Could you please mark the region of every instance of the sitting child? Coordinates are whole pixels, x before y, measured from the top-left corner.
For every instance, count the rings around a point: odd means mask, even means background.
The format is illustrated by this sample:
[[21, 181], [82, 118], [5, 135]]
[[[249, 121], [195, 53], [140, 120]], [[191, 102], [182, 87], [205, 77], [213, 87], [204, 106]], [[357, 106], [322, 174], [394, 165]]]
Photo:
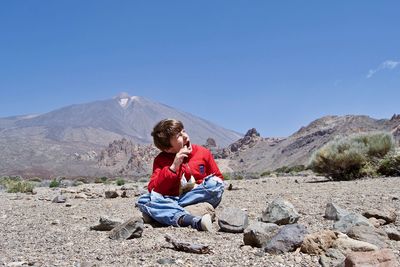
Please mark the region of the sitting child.
[[155, 146], [162, 151], [155, 159], [153, 165], [153, 171], [148, 186], [149, 193], [140, 196], [137, 202], [137, 205], [142, 213], [149, 216], [156, 221], [164, 225], [171, 225], [179, 227], [185, 227], [190, 226], [200, 231], [212, 231], [212, 225], [211, 217], [208, 213], [201, 217], [191, 215], [183, 207], [203, 202], [207, 202], [215, 208], [220, 203], [224, 189], [223, 181], [223, 177], [210, 151], [202, 146], [191, 144], [189, 136], [185, 131], [182, 122], [172, 119], [166, 119], [159, 122], [154, 128], [152, 134]]

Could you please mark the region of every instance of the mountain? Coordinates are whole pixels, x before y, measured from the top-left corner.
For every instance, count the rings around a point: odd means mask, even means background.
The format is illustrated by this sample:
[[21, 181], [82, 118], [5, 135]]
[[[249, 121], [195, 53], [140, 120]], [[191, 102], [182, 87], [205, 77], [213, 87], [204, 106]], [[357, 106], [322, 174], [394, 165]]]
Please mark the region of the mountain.
[[386, 131], [392, 133], [398, 145], [400, 138], [400, 115], [394, 115], [390, 120], [384, 119], [379, 120], [364, 116], [347, 115], [345, 116], [329, 116], [323, 117], [312, 122], [307, 126], [302, 128], [287, 138], [261, 138], [255, 129], [249, 130], [244, 137], [235, 142], [224, 149], [220, 149], [215, 155], [224, 166], [228, 169], [237, 171], [260, 172], [271, 170], [284, 166], [308, 165], [312, 153], [337, 136], [346, 136], [357, 133], [377, 131]]
[[4, 118], [0, 118], [0, 175], [49, 176], [59, 175], [70, 176], [95, 176], [107, 174], [107, 170], [99, 168], [97, 161], [100, 151], [114, 141], [126, 138], [137, 144], [147, 144], [152, 143], [151, 131], [155, 124], [163, 118], [176, 118], [183, 122], [194, 143], [205, 143], [208, 138], [213, 138], [221, 146], [226, 146], [241, 137], [242, 135], [190, 114], [160, 103], [157, 103], [145, 98], [122, 93], [112, 99], [68, 106], [40, 115], [17, 116]]
[[[245, 135], [225, 148], [219, 148], [214, 139], [208, 138], [204, 146], [211, 150], [222, 172], [242, 171], [251, 172], [262, 172], [268, 170], [273, 170], [284, 166], [303, 165], [307, 165], [310, 158], [314, 151], [318, 149], [338, 135], [343, 136], [347, 136], [355, 133], [377, 131], [387, 131], [392, 133], [398, 143], [400, 139], [400, 115], [395, 115], [389, 120], [378, 120], [365, 116], [358, 116], [349, 115], [345, 116], [328, 116], [315, 120], [307, 126], [302, 128], [292, 135], [286, 138], [262, 138], [255, 128], [250, 129]], [[100, 157], [98, 157], [99, 165], [105, 167], [111, 168], [115, 174], [122, 175], [128, 175], [134, 173], [150, 173], [154, 156], [158, 153], [154, 146], [150, 145], [137, 145], [127, 140], [123, 139], [114, 141], [105, 149], [101, 151]]]

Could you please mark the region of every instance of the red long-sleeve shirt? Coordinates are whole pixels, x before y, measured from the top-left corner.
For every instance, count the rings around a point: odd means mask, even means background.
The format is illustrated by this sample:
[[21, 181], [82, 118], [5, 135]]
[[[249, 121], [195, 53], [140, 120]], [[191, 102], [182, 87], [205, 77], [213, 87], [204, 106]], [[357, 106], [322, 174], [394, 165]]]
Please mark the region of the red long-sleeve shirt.
[[202, 183], [204, 178], [209, 175], [213, 174], [223, 179], [222, 175], [210, 151], [202, 146], [192, 144], [192, 151], [176, 171], [176, 173], [171, 171], [169, 168], [173, 162], [176, 154], [172, 153], [162, 152], [155, 158], [153, 165], [153, 171], [148, 186], [149, 193], [153, 190], [163, 195], [174, 196], [178, 196], [179, 194], [180, 181], [181, 180], [183, 173], [188, 180], [192, 176], [194, 177], [197, 184]]

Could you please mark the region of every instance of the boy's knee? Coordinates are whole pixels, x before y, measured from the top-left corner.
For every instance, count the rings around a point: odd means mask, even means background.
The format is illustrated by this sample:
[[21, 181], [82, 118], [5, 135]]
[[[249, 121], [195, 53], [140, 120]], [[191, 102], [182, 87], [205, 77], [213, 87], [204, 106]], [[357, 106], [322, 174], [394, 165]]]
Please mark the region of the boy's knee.
[[137, 201], [136, 200], [135, 206], [143, 205], [149, 202], [150, 202], [151, 198], [150, 199], [150, 194], [144, 194], [140, 196], [139, 197]]

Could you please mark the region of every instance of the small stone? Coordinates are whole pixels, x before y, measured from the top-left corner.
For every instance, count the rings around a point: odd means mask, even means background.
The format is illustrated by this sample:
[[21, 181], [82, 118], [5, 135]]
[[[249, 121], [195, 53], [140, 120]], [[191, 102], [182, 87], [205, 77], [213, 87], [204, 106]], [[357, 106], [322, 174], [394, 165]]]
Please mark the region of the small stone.
[[55, 197], [52, 201], [54, 203], [65, 203], [66, 201], [66, 197], [62, 195], [59, 195]]
[[277, 255], [274, 259], [275, 261], [280, 263], [284, 263], [285, 261], [282, 257], [278, 255], [278, 257]]
[[163, 265], [164, 264], [174, 264], [176, 263], [175, 259], [165, 258], [160, 258], [162, 259], [158, 259], [157, 262], [158, 263]]
[[115, 240], [138, 238], [142, 236], [143, 228], [144, 230], [143, 222], [142, 218], [132, 217], [127, 221], [123, 223], [118, 225], [114, 228], [113, 228], [109, 234], [109, 238]]
[[119, 195], [117, 191], [113, 190], [107, 190], [109, 191], [105, 191], [105, 198], [117, 198]]

